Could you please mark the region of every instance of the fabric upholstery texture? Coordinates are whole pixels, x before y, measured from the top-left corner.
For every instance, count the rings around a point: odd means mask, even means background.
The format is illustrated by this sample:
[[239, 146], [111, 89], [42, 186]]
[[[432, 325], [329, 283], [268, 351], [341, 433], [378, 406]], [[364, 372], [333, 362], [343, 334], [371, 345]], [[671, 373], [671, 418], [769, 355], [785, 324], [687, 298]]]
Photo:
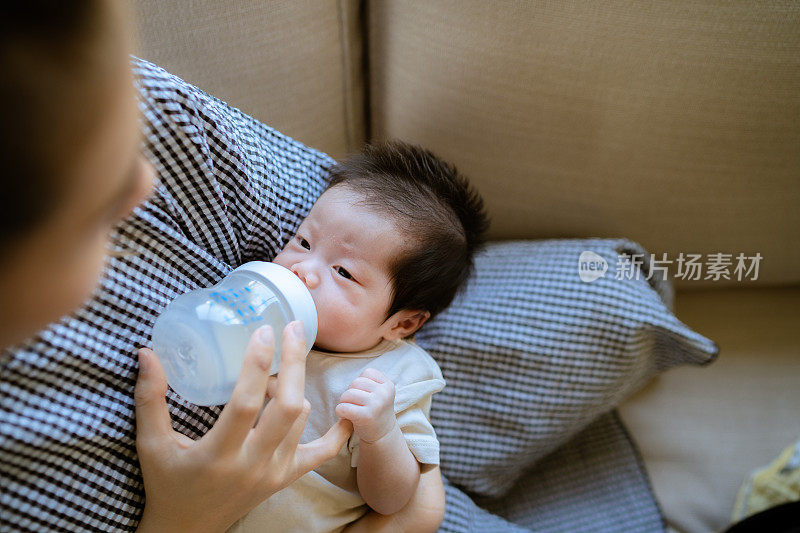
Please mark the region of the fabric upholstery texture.
[[138, 56], [151, 61], [280, 131], [339, 159], [350, 151], [358, 151], [365, 139], [363, 73], [361, 66], [362, 43], [357, 0], [339, 0], [335, 2], [304, 0], [290, 2], [235, 0], [177, 0], [166, 2], [155, 0], [138, 0], [134, 2], [138, 30]]
[[[675, 259], [679, 253], [761, 253], [764, 258], [757, 284], [800, 283], [800, 248], [793, 228], [800, 227], [798, 172], [800, 168], [800, 53], [800, 4], [793, 2], [710, 3], [693, 0], [632, 4], [626, 1], [578, 2], [485, 2], [481, 0], [402, 1], [368, 3], [369, 87], [372, 138], [400, 138], [422, 144], [453, 163], [476, 183], [494, 216], [491, 239], [627, 236], [653, 253]], [[737, 280], [676, 280], [676, 286], [742, 286]]]
[[[638, 244], [622, 239], [566, 239], [562, 240], [493, 242], [475, 257], [475, 273], [450, 307], [419, 331], [416, 341], [438, 361], [448, 386], [437, 396], [430, 414], [441, 442], [441, 468], [450, 481], [474, 494], [497, 497], [505, 494], [526, 468], [551, 452], [600, 415], [612, 409], [656, 373], [681, 364], [705, 364], [713, 360], [718, 350], [714, 343], [682, 324], [669, 310], [669, 286], [659, 282], [660, 272], [650, 277], [647, 263], [640, 269], [630, 258], [646, 253]], [[578, 274], [579, 257], [586, 251], [594, 252], [610, 266], [603, 276], [587, 283]]]

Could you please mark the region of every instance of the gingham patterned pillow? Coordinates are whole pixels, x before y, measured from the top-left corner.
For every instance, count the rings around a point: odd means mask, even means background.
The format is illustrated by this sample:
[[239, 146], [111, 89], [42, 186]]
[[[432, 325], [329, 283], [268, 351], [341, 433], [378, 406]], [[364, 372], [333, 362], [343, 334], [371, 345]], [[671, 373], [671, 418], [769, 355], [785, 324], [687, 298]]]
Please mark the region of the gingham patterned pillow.
[[[568, 440], [602, 413], [609, 411], [656, 373], [679, 364], [707, 364], [717, 356], [717, 345], [683, 325], [670, 311], [671, 286], [658, 272], [650, 278], [646, 252], [640, 245], [623, 239], [572, 239], [491, 243], [475, 259], [475, 274], [451, 306], [419, 331], [415, 340], [438, 361], [448, 386], [434, 397], [431, 418], [441, 443], [441, 466], [451, 483], [469, 492], [487, 496], [501, 496], [516, 482], [524, 470]], [[579, 258], [584, 251], [592, 251], [608, 263], [608, 271], [594, 281], [583, 281], [578, 272]]]
[[444, 478], [447, 506], [440, 533], [516, 533], [522, 531], [541, 533], [619, 533], [664, 531], [663, 519], [635, 446], [615, 410], [599, 417], [566, 443], [525, 471], [508, 493], [499, 498], [477, 497], [473, 499]]

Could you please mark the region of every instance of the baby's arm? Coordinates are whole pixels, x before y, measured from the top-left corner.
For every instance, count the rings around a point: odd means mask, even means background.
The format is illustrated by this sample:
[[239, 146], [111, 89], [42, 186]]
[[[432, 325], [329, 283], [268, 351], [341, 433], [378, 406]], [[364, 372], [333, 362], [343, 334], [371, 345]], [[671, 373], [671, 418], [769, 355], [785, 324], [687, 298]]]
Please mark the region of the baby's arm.
[[435, 533], [439, 528], [443, 520], [445, 512], [445, 493], [439, 466], [426, 464], [421, 466], [422, 471], [417, 488], [408, 504], [399, 511], [391, 515], [381, 515], [372, 510], [356, 521], [348, 525], [343, 533], [394, 533], [400, 531], [411, 531], [415, 533]]
[[360, 494], [371, 508], [377, 512], [386, 515], [397, 512], [408, 503], [418, 484], [420, 475], [419, 464], [411, 452], [399, 427], [394, 411], [394, 385], [385, 375], [374, 369], [366, 369], [349, 387], [342, 395], [336, 409], [337, 415], [352, 422], [360, 441], [357, 471], [357, 481]]
[[366, 503], [376, 512], [386, 515], [397, 512], [407, 504], [416, 488], [420, 477], [419, 464], [411, 452], [396, 420], [394, 426], [388, 434], [373, 442], [368, 442], [361, 438], [357, 470], [357, 482], [359, 490]]

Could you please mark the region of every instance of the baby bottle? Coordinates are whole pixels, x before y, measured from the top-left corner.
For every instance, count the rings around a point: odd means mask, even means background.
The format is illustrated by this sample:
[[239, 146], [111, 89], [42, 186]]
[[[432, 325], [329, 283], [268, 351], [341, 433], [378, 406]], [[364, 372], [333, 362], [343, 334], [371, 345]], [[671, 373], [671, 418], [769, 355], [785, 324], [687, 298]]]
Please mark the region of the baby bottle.
[[152, 332], [153, 347], [164, 369], [168, 384], [181, 396], [192, 403], [205, 406], [225, 404], [229, 401], [242, 367], [246, 347], [253, 332], [263, 325], [271, 325], [274, 333], [275, 349], [270, 374], [277, 373], [280, 362], [282, 332], [287, 323], [298, 319], [303, 322], [307, 352], [313, 346], [317, 332], [317, 313], [312, 297], [304, 283], [290, 270], [274, 263], [253, 261], [236, 268], [217, 284], [210, 288], [193, 290], [180, 296], [170, 303], [156, 321]]

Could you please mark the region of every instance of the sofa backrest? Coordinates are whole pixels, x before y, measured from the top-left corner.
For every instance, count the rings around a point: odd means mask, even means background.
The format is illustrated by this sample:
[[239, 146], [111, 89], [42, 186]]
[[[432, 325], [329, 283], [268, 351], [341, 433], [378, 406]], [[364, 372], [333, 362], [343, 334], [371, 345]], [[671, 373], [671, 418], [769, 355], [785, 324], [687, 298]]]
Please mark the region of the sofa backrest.
[[651, 252], [674, 258], [681, 252], [761, 254], [760, 283], [800, 282], [800, 30], [800, 4], [769, 2], [721, 4], [706, 2], [490, 2], [454, 0], [369, 3], [369, 36], [371, 119], [373, 138], [402, 137], [430, 147], [476, 180], [494, 215], [494, 237], [625, 236], [641, 243]]
[[135, 53], [247, 113], [277, 130], [338, 158], [360, 149], [365, 139], [364, 111], [365, 105], [362, 54], [363, 44], [359, 3], [355, 0], [329, 1], [307, 0], [278, 1], [226, 0], [136, 0], [132, 3], [138, 29], [138, 45]]
[[[678, 288], [800, 284], [800, 67], [800, 3], [756, 2], [713, 5], [701, 2], [486, 2], [481, 0], [290, 2], [159, 2], [144, 0], [137, 2], [143, 55], [291, 136], [339, 158], [366, 139], [400, 138], [424, 145], [456, 165], [475, 182], [487, 202], [493, 221], [491, 239], [623, 236], [639, 242], [652, 253], [674, 261], [681, 254], [701, 254], [705, 262], [715, 253], [761, 255], [758, 280], [675, 281]], [[366, 73], [360, 73], [363, 46], [368, 58]]]

